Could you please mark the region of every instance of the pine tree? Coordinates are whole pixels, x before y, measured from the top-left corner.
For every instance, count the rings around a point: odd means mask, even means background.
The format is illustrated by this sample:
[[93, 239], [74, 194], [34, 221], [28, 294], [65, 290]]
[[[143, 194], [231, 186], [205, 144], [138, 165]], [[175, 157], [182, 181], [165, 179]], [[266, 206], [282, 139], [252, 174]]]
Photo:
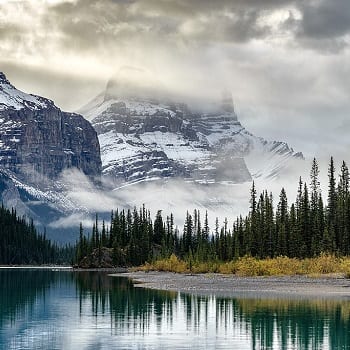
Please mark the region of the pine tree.
[[161, 244], [164, 239], [165, 233], [163, 221], [162, 216], [162, 211], [160, 210], [158, 210], [156, 216], [153, 227], [154, 227], [154, 237], [153, 239], [155, 244], [161, 245]]
[[282, 188], [279, 199], [279, 202], [277, 206], [276, 221], [276, 231], [277, 235], [276, 250], [276, 255], [285, 255], [288, 253], [287, 244], [289, 236], [288, 227], [288, 207], [287, 196], [284, 188]]
[[295, 206], [294, 202], [291, 206], [290, 210], [289, 219], [289, 225], [290, 236], [287, 255], [291, 257], [300, 257], [300, 244], [301, 240], [299, 227]]
[[79, 239], [76, 250], [76, 261], [81, 261], [81, 259], [85, 256], [87, 252], [85, 252], [84, 241], [84, 236], [82, 223], [80, 221], [79, 230]]
[[107, 234], [105, 225], [105, 221], [103, 220], [102, 224], [101, 239], [101, 244], [104, 248], [105, 247], [108, 245], [107, 237]]
[[321, 253], [322, 239], [323, 227], [322, 229], [320, 219], [319, 213], [321, 209], [323, 213], [323, 208], [319, 208], [320, 201], [319, 200], [321, 194], [319, 178], [319, 172], [318, 163], [314, 157], [312, 164], [310, 175], [311, 182], [310, 183], [311, 194], [310, 209], [310, 228], [311, 244], [311, 248], [310, 255], [318, 255]]
[[336, 214], [337, 196], [336, 189], [335, 170], [333, 157], [331, 157], [328, 172], [329, 181], [328, 188], [328, 194], [327, 217], [327, 221], [326, 219], [327, 227], [327, 241], [332, 242], [327, 244], [328, 247], [335, 247], [332, 249], [336, 249], [339, 245], [339, 238], [336, 231]]
[[[258, 247], [259, 233], [258, 231], [261, 226], [259, 226], [259, 220], [260, 216], [258, 211], [261, 209], [261, 201], [260, 203], [260, 207], [257, 200], [257, 192], [255, 186], [255, 182], [253, 181], [252, 187], [250, 193], [251, 196], [250, 201], [250, 223], [249, 236], [248, 236], [246, 241], [247, 245], [247, 251], [249, 251], [255, 257], [258, 253]], [[262, 199], [260, 196], [260, 200]]]
[[349, 216], [348, 218], [349, 210], [348, 206], [349, 204], [349, 171], [347, 166], [344, 160], [341, 167], [341, 172], [339, 176], [337, 203], [336, 213], [337, 215], [337, 225], [339, 240], [339, 249], [341, 253], [346, 255], [349, 254]]
[[187, 210], [185, 225], [184, 226], [183, 234], [184, 248], [184, 254], [186, 254], [193, 250], [194, 237], [193, 236], [193, 221], [192, 217]]
[[302, 196], [302, 200], [300, 214], [301, 239], [302, 243], [301, 248], [302, 257], [309, 256], [311, 256], [311, 243], [310, 226], [311, 228], [310, 221], [310, 206], [308, 190], [306, 183], [304, 183], [304, 187]]

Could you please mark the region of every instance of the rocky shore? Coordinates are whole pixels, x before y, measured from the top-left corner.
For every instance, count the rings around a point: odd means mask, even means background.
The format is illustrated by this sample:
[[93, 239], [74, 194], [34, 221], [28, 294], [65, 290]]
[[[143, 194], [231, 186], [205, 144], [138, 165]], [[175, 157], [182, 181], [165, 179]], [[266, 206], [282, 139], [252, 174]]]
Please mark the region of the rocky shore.
[[254, 298], [258, 297], [265, 298], [333, 298], [350, 299], [350, 279], [346, 279], [340, 275], [326, 275], [321, 277], [295, 276], [253, 277], [238, 277], [233, 275], [211, 274], [182, 274], [163, 272], [126, 272], [128, 273], [114, 274], [110, 276], [126, 277], [131, 278], [136, 287], [140, 287], [188, 293], [199, 295], [216, 295], [222, 297], [239, 297]]

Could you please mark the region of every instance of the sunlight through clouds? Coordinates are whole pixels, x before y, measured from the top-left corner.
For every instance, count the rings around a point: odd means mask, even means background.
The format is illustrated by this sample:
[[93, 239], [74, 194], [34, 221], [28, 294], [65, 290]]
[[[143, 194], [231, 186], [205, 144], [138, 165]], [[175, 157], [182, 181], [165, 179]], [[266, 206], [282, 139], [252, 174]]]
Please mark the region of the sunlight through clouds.
[[[350, 103], [346, 93], [350, 87], [349, 79], [350, 3], [346, 0], [322, 0], [315, 2], [284, 0], [221, 0], [217, 1], [201, 0], [186, 1], [178, 0], [131, 0], [125, 1], [99, 0], [0, 0], [0, 66], [14, 83], [25, 90], [49, 97], [64, 109], [76, 110], [104, 89], [107, 82], [122, 66], [128, 65], [148, 70], [171, 90], [184, 96], [205, 100], [212, 98], [224, 87], [232, 91], [240, 119], [252, 132], [276, 140], [282, 133], [288, 142], [311, 156], [323, 147], [333, 144], [332, 132], [347, 120]], [[311, 142], [306, 142], [310, 134], [315, 135]], [[301, 118], [308, 128], [299, 126]], [[286, 131], [285, 123], [290, 126]]]

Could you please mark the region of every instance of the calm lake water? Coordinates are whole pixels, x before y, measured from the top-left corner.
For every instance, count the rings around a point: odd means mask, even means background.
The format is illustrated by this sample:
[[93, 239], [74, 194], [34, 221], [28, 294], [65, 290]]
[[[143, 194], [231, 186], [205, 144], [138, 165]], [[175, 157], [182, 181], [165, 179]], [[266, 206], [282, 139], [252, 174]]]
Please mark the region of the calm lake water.
[[171, 292], [156, 291], [142, 288], [134, 288], [128, 279], [111, 277], [102, 272], [84, 272], [19, 269], [0, 269], [0, 349], [49, 349], [92, 349], [249, 349], [350, 349], [350, 302], [330, 300], [297, 300], [229, 299], [212, 296], [202, 297]]

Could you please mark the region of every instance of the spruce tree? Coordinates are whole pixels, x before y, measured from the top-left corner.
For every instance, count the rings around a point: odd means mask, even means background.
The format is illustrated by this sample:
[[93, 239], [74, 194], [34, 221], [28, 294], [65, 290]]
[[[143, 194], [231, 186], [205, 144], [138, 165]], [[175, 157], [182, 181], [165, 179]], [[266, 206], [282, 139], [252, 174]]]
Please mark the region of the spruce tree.
[[326, 222], [327, 226], [326, 237], [327, 237], [326, 241], [328, 241], [327, 245], [329, 250], [329, 247], [334, 247], [333, 249], [337, 248], [339, 244], [339, 238], [336, 231], [336, 216], [337, 196], [336, 189], [335, 170], [333, 156], [331, 158], [328, 170], [328, 176], [329, 180], [328, 187], [328, 194], [327, 213], [327, 217]]
[[300, 214], [301, 234], [302, 246], [301, 244], [302, 249], [301, 250], [302, 254], [301, 255], [302, 257], [311, 256], [311, 243], [310, 226], [311, 228], [310, 221], [310, 204], [307, 184], [305, 182], [303, 191], [301, 209]]
[[156, 216], [153, 227], [153, 238], [155, 244], [161, 245], [162, 242], [164, 238], [165, 234], [164, 226], [162, 216], [162, 211], [160, 210], [158, 210]]
[[341, 253], [346, 255], [349, 254], [349, 216], [348, 218], [349, 210], [348, 206], [349, 204], [349, 171], [347, 166], [344, 160], [341, 167], [341, 172], [339, 176], [338, 192], [337, 199], [337, 206], [336, 210], [337, 216], [337, 227], [339, 238], [339, 249]]
[[312, 164], [310, 175], [310, 186], [311, 192], [310, 211], [310, 225], [311, 247], [310, 255], [319, 255], [321, 252], [322, 241], [322, 237], [323, 229], [321, 224], [319, 213], [321, 209], [323, 213], [323, 208], [319, 208], [320, 201], [319, 200], [321, 194], [319, 178], [319, 169], [318, 164], [316, 158], [314, 158]]
[[284, 188], [282, 188], [279, 198], [279, 202], [277, 206], [276, 219], [276, 236], [277, 234], [276, 241], [277, 239], [276, 246], [276, 255], [286, 255], [288, 252], [287, 245], [289, 233], [288, 232], [288, 207], [287, 196]]

